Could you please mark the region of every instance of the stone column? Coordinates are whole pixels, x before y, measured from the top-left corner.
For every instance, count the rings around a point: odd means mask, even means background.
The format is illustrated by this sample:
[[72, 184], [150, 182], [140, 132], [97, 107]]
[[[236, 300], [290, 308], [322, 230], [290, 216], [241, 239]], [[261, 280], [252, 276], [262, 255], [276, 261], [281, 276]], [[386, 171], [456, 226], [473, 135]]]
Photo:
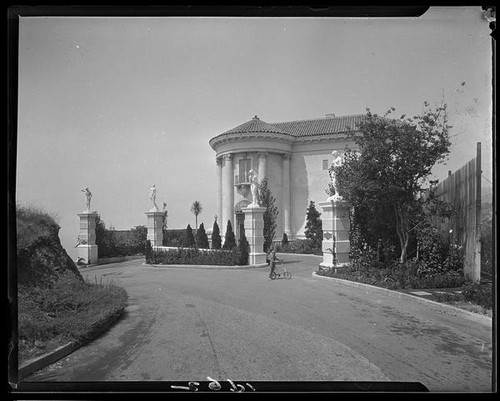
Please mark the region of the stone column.
[[147, 215], [147, 240], [150, 240], [152, 248], [158, 247], [163, 245], [163, 224], [164, 212], [160, 211], [149, 211], [144, 213]]
[[249, 255], [249, 265], [253, 265], [266, 266], [266, 254], [264, 251], [264, 222], [263, 215], [266, 209], [266, 208], [257, 206], [253, 207], [247, 207], [241, 209], [245, 214], [244, 226], [245, 230], [245, 235], [250, 246]]
[[227, 154], [223, 156], [224, 164], [222, 170], [222, 209], [221, 224], [220, 228], [222, 237], [225, 237], [225, 232], [228, 220], [230, 220], [234, 230], [234, 210], [234, 182], [233, 155], [231, 154]]
[[98, 264], [98, 247], [96, 244], [96, 224], [97, 212], [84, 212], [78, 214], [80, 221], [80, 229], [78, 239], [79, 243], [77, 247], [77, 252], [78, 258], [77, 262], [83, 258], [83, 263], [88, 264]]
[[[350, 244], [349, 239], [350, 224], [349, 215], [349, 206], [345, 201], [329, 199], [329, 200], [317, 203], [322, 208], [321, 221], [322, 219], [323, 236], [322, 246], [323, 256], [323, 261], [319, 266], [328, 268], [337, 267], [341, 267], [349, 263]], [[335, 251], [337, 263], [335, 265], [332, 250]]]
[[258, 153], [258, 162], [259, 160], [258, 168], [258, 172], [259, 180], [261, 180], [267, 177], [267, 152], [262, 152]]
[[216, 173], [217, 177], [216, 179], [217, 191], [216, 206], [217, 214], [218, 218], [222, 219], [222, 158], [218, 157], [216, 160]]
[[291, 234], [291, 215], [290, 217], [291, 209], [291, 205], [290, 174], [290, 155], [283, 155], [282, 176], [282, 199], [284, 231], [289, 239]]

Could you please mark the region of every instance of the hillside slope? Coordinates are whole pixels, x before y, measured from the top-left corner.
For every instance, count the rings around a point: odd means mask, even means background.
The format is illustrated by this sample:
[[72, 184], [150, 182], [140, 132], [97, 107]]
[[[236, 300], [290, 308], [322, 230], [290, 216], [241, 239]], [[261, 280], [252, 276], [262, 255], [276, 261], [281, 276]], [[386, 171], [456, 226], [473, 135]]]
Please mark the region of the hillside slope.
[[31, 207], [20, 206], [18, 205], [16, 209], [17, 231], [17, 264], [18, 284], [39, 286], [49, 284], [53, 282], [68, 272], [83, 281], [83, 279], [75, 264], [62, 246], [60, 240], [58, 233], [60, 228], [52, 216], [44, 212]]

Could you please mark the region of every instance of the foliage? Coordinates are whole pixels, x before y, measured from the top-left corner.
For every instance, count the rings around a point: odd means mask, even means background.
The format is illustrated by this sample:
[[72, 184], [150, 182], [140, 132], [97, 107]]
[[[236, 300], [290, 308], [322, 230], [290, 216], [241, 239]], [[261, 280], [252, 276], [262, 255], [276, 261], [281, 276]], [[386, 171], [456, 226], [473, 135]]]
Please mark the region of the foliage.
[[474, 283], [468, 283], [464, 288], [462, 293], [465, 300], [482, 306], [487, 309], [492, 309], [493, 301], [492, 287], [491, 283], [484, 284]]
[[239, 242], [238, 246], [240, 258], [238, 264], [241, 265], [248, 265], [249, 257], [249, 244], [247, 240], [244, 232], [242, 232]]
[[197, 220], [198, 215], [202, 212], [202, 206], [200, 202], [196, 200], [192, 205], [191, 207], [191, 211], [195, 216], [196, 221], [195, 223], [195, 227], [198, 227]]
[[139, 225], [131, 229], [125, 239], [119, 237], [117, 232], [111, 227], [108, 229], [103, 219], [98, 215], [96, 218], [96, 227], [95, 231], [96, 235], [96, 245], [98, 245], [98, 256], [101, 258], [108, 257], [133, 255], [142, 253], [144, 248], [144, 242], [147, 237], [147, 227], [143, 225]]
[[283, 233], [283, 236], [281, 241], [281, 245], [282, 247], [286, 247], [289, 243], [288, 237], [286, 233]]
[[146, 261], [149, 259], [153, 251], [151, 243], [152, 242], [148, 239], [149, 240], [145, 241], [145, 250], [144, 250]]
[[131, 229], [129, 240], [129, 245], [132, 253], [142, 253], [144, 244], [147, 238], [147, 227], [143, 225], [138, 225]]
[[317, 273], [321, 275], [329, 276], [359, 282], [391, 289], [400, 289], [411, 288], [415, 289], [436, 288], [454, 288], [462, 286], [465, 281], [462, 273], [454, 271], [435, 272], [424, 274], [418, 272], [420, 262], [414, 259], [409, 260], [402, 264], [396, 261], [391, 265], [382, 267], [375, 262], [370, 264], [370, 256], [374, 257], [374, 252], [365, 256], [362, 262], [343, 267], [336, 272], [332, 269], [320, 270]]
[[418, 200], [422, 187], [435, 164], [443, 162], [450, 149], [449, 131], [450, 127], [447, 123], [446, 105], [441, 105], [432, 110], [425, 101], [423, 113], [407, 119], [404, 115], [397, 119], [387, 118], [396, 109], [392, 108], [383, 116], [372, 114], [368, 108], [364, 121], [357, 128], [358, 135], [353, 131], [351, 136], [358, 148], [358, 152], [347, 148], [341, 165], [330, 167], [337, 179], [339, 194], [355, 207], [354, 226], [358, 228], [364, 240], [372, 246], [381, 238], [386, 244], [391, 244], [395, 235], [398, 241], [400, 263], [407, 259], [407, 253], [412, 228], [416, 225], [415, 215], [420, 213], [420, 204]]
[[451, 271], [462, 272], [464, 261], [462, 248], [459, 246], [450, 242], [450, 235], [429, 224], [422, 224], [419, 228], [417, 235], [420, 265], [417, 271], [420, 274], [432, 274]]
[[[491, 276], [492, 272], [494, 251], [493, 234], [493, 216], [490, 214], [488, 214], [481, 219], [481, 234], [480, 238], [481, 246], [481, 272], [486, 274], [487, 276]], [[491, 209], [491, 204], [486, 207]]]
[[116, 256], [116, 244], [114, 240], [112, 235], [111, 230], [107, 229], [104, 220], [102, 220], [100, 215], [97, 215], [96, 220], [96, 226], [95, 231], [96, 239], [95, 241], [98, 246], [98, 257], [102, 258], [105, 257]]
[[257, 197], [258, 197], [258, 201], [261, 207], [265, 207], [266, 209], [263, 216], [264, 222], [264, 252], [266, 252], [271, 248], [275, 234], [277, 225], [277, 218], [279, 213], [278, 209], [279, 208], [275, 205], [276, 201], [268, 185], [268, 181], [267, 177], [263, 178], [259, 185]]
[[151, 253], [150, 257], [145, 261], [149, 264], [160, 264], [167, 265], [171, 264], [194, 265], [218, 265], [229, 266], [238, 265], [241, 260], [240, 250], [235, 246], [233, 249], [227, 250], [203, 250], [196, 248], [181, 248], [165, 250], [156, 250]]
[[278, 248], [278, 252], [286, 253], [307, 254], [311, 254], [322, 255], [322, 249], [316, 247], [311, 239], [299, 240], [301, 239], [297, 239], [290, 242], [286, 245], [281, 244]]
[[314, 248], [321, 248], [322, 246], [323, 235], [322, 228], [322, 222], [320, 218], [320, 214], [316, 209], [314, 201], [311, 200], [307, 209], [306, 214], [306, 219], [305, 234], [306, 238], [310, 239]]
[[185, 233], [182, 244], [182, 246], [187, 248], [196, 246], [195, 237], [194, 237], [192, 229], [190, 225], [188, 223], [187, 229], [186, 227]]
[[80, 341], [89, 337], [104, 324], [121, 313], [126, 305], [127, 295], [124, 289], [111, 282], [94, 282], [78, 280], [74, 275], [67, 274], [49, 286], [19, 286], [18, 291], [18, 340], [20, 359], [25, 360], [62, 345], [69, 341]]
[[201, 223], [199, 228], [196, 233], [196, 244], [198, 248], [208, 249], [209, 248], [209, 244], [208, 237], [205, 230], [204, 225], [205, 224]]
[[58, 231], [59, 227], [57, 223], [57, 216], [31, 205], [23, 205], [18, 203], [16, 206], [16, 223], [17, 245], [19, 247], [27, 247], [34, 241], [38, 240], [41, 236], [45, 236], [50, 232]]
[[221, 247], [222, 239], [221, 239], [219, 227], [216, 221], [214, 221], [212, 232], [211, 241], [212, 239], [212, 249], [220, 249]]
[[228, 220], [226, 231], [225, 240], [222, 249], [227, 250], [228, 250], [232, 249], [236, 247], [236, 240], [232, 225], [230, 220]]
[[168, 230], [163, 230], [163, 240], [162, 245], [165, 246], [171, 246], [175, 247], [182, 246], [185, 236], [185, 229], [166, 229]]

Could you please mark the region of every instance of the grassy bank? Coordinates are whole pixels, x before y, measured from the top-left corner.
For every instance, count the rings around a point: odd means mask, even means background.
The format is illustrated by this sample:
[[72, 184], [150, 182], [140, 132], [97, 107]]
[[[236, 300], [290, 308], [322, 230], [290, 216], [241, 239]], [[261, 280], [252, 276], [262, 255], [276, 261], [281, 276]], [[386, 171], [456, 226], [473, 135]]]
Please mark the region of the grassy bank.
[[20, 286], [18, 292], [18, 331], [19, 363], [51, 351], [71, 341], [83, 341], [91, 336], [110, 320], [119, 316], [125, 307], [127, 299], [127, 295], [124, 289], [111, 282], [106, 283], [82, 281], [73, 275], [67, 274], [49, 286]]

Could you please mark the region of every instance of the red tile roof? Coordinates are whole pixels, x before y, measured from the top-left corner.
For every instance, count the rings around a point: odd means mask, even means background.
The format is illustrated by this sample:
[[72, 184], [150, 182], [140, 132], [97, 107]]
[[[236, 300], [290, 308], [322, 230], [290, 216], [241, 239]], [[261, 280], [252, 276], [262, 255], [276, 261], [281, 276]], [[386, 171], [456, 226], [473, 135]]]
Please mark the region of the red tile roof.
[[315, 119], [301, 120], [285, 122], [267, 123], [261, 120], [256, 116], [251, 120], [225, 132], [221, 135], [227, 134], [256, 132], [277, 133], [290, 135], [296, 137], [300, 137], [332, 134], [343, 133], [356, 129], [357, 125], [361, 122], [365, 115], [363, 114], [335, 117], [328, 117]]
[[286, 134], [288, 133], [272, 125], [260, 120], [256, 115], [253, 119], [223, 133], [224, 134], [245, 133], [258, 132], [275, 133]]
[[334, 117], [328, 117], [324, 118], [283, 122], [271, 123], [271, 125], [287, 133], [296, 137], [342, 133], [347, 132], [351, 130], [355, 130], [357, 126], [365, 116], [365, 114], [359, 114], [357, 115], [353, 115]]

